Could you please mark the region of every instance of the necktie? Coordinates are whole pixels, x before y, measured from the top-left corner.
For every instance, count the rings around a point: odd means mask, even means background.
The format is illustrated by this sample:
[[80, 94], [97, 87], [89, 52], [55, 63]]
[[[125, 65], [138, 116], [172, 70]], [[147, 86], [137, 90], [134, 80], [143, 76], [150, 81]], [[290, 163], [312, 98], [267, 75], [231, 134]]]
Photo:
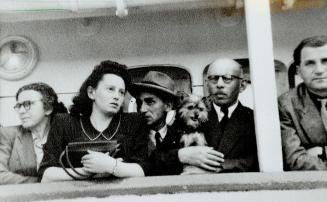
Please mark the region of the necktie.
[[156, 132], [155, 135], [156, 146], [157, 148], [160, 144], [161, 142], [160, 138], [161, 140], [161, 136], [159, 132]]
[[220, 122], [220, 127], [222, 130], [223, 132], [224, 130], [228, 120], [228, 107], [221, 107], [221, 112], [225, 113], [224, 114], [224, 115], [221, 121]]
[[321, 109], [320, 111], [323, 124], [327, 132], [327, 111], [326, 107], [327, 99], [321, 99]]

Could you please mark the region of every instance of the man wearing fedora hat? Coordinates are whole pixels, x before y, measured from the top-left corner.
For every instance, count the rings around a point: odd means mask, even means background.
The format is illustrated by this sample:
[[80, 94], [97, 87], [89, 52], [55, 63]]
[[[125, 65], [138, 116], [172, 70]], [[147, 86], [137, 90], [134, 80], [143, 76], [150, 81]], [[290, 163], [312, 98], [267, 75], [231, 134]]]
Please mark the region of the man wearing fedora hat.
[[204, 146], [193, 146], [182, 148], [180, 148], [180, 134], [174, 128], [167, 126], [166, 121], [167, 112], [172, 109], [173, 109], [174, 103], [177, 99], [174, 82], [169, 76], [163, 73], [154, 71], [149, 71], [140, 83], [135, 83], [130, 93], [137, 99], [138, 110], [143, 114], [150, 129], [148, 149], [149, 153], [149, 161], [144, 171], [145, 175], [176, 175], [182, 173], [184, 164], [198, 166], [213, 171], [217, 171], [217, 169], [220, 165], [221, 157], [221, 153], [210, 147]]
[[148, 147], [149, 165], [149, 169], [144, 170], [145, 175], [169, 175], [182, 173], [182, 165], [179, 161], [178, 156], [179, 140], [180, 138], [173, 128], [169, 127], [166, 122], [167, 113], [172, 110], [177, 99], [175, 91], [175, 83], [169, 76], [161, 72], [155, 71], [149, 71], [142, 80], [143, 81], [134, 84], [132, 88], [131, 93], [136, 99], [138, 111], [142, 113], [145, 120], [149, 128], [149, 142]]

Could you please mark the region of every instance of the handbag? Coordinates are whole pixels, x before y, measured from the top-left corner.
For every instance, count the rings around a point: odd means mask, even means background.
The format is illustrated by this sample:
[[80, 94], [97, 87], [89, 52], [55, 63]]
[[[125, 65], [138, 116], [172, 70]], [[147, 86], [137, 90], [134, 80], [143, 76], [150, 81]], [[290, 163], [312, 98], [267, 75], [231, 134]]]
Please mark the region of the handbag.
[[[84, 166], [81, 164], [81, 159], [84, 155], [88, 154], [88, 150], [105, 153], [109, 152], [109, 156], [114, 157], [120, 149], [120, 147], [119, 149], [120, 144], [118, 144], [116, 140], [111, 140], [107, 141], [103, 141], [75, 142], [68, 143], [65, 148], [62, 152], [59, 158], [59, 162], [64, 171], [71, 177], [76, 180], [91, 178], [96, 174], [90, 175], [85, 175], [79, 172], [74, 168], [79, 167], [80, 167]], [[81, 177], [82, 178], [78, 178], [73, 175], [67, 170], [67, 167], [72, 170], [75, 174]], [[65, 166], [63, 159], [64, 160], [65, 160], [67, 166], [68, 167]]]

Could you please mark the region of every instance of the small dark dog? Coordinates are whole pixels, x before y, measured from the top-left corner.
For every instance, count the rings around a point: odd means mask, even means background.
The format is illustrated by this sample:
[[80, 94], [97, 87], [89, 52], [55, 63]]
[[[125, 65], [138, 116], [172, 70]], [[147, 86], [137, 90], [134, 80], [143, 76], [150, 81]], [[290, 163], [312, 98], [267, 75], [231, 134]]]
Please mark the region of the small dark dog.
[[[180, 142], [183, 147], [196, 146], [206, 146], [207, 144], [202, 128], [204, 123], [208, 121], [208, 111], [205, 105], [199, 96], [193, 95], [189, 95], [184, 98], [179, 105], [177, 112], [176, 122], [178, 123], [177, 127], [179, 128], [180, 133], [182, 133], [181, 137]], [[182, 175], [193, 174], [208, 173], [209, 171], [203, 169], [196, 166], [184, 165], [184, 167]]]

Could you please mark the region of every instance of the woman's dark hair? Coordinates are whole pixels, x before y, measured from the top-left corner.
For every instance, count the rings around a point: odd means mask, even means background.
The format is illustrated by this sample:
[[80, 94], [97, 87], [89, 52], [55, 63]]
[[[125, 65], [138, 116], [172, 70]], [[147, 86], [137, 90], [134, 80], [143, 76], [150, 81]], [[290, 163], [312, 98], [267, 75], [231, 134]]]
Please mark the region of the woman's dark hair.
[[18, 97], [21, 92], [28, 90], [33, 90], [38, 92], [42, 95], [42, 99], [43, 105], [45, 110], [49, 110], [52, 109], [52, 112], [50, 116], [52, 120], [52, 118], [53, 116], [58, 113], [67, 113], [67, 109], [66, 108], [62, 102], [58, 102], [58, 97], [56, 93], [53, 89], [52, 87], [45, 83], [39, 82], [35, 83], [33, 83], [25, 85], [20, 88], [19, 89], [16, 94], [16, 102], [18, 99]]
[[108, 61], [103, 61], [98, 65], [96, 65], [92, 72], [83, 83], [81, 87], [80, 88], [78, 95], [73, 98], [73, 104], [70, 109], [70, 114], [73, 116], [91, 116], [93, 102], [89, 97], [87, 91], [87, 89], [90, 85], [92, 88], [96, 88], [99, 82], [103, 77], [103, 75], [108, 74], [114, 74], [120, 77], [124, 80], [126, 92], [130, 87], [131, 83], [131, 79], [129, 74], [127, 70], [127, 66], [113, 61], [107, 60]]
[[295, 49], [293, 53], [293, 57], [294, 63], [295, 66], [300, 65], [301, 61], [301, 52], [303, 48], [308, 47], [321, 47], [327, 44], [327, 36], [321, 35], [323, 36], [315, 36], [304, 39], [300, 42], [300, 43]]

